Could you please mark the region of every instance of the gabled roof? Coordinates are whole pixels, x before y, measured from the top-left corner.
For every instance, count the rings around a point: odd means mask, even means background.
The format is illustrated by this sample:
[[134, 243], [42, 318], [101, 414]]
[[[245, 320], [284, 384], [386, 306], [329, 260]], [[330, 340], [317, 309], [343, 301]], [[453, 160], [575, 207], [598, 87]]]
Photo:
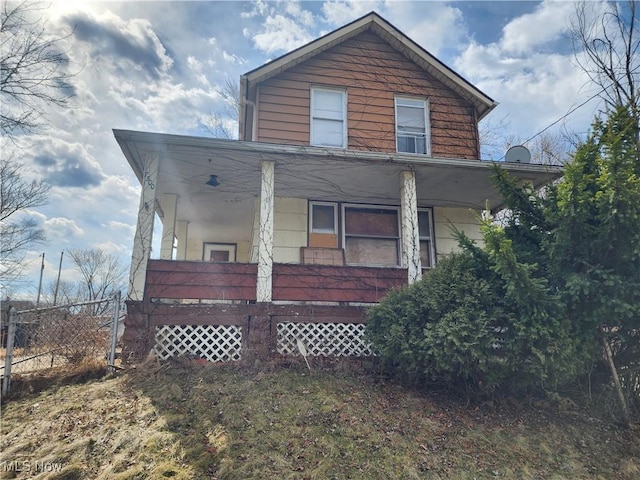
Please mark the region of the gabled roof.
[[448, 67], [407, 36], [376, 13], [372, 12], [346, 25], [261, 66], [241, 76], [241, 99], [247, 94], [247, 90], [259, 83], [264, 81], [307, 60], [312, 57], [363, 32], [368, 31], [375, 33], [408, 58], [444, 84], [475, 105], [479, 120], [491, 111], [497, 105], [495, 101]]

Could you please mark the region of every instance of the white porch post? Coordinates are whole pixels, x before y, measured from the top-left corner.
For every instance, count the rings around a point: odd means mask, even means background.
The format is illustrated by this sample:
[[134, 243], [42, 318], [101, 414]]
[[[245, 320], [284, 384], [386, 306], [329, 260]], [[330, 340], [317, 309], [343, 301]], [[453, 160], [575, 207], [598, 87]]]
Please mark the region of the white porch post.
[[273, 243], [274, 221], [274, 184], [275, 162], [271, 161], [262, 161], [261, 189], [258, 249], [258, 267], [256, 291], [256, 298], [257, 302], [271, 302], [272, 296]]
[[401, 205], [402, 227], [402, 266], [408, 268], [408, 283], [411, 284], [421, 279], [422, 273], [420, 254], [420, 242], [418, 222], [418, 212], [416, 186], [415, 172], [411, 171], [403, 171], [401, 177]]
[[143, 171], [142, 186], [137, 224], [135, 234], [129, 278], [128, 299], [140, 302], [144, 297], [147, 263], [150, 257], [154, 224], [156, 189], [160, 158], [160, 154], [156, 152], [143, 152], [141, 158]]
[[176, 230], [177, 194], [163, 194], [161, 204], [164, 214], [160, 258], [166, 260], [171, 260], [173, 255], [173, 249]]
[[186, 260], [187, 256], [187, 249], [188, 227], [188, 221], [177, 221], [176, 224], [177, 249], [176, 256], [176, 260]]

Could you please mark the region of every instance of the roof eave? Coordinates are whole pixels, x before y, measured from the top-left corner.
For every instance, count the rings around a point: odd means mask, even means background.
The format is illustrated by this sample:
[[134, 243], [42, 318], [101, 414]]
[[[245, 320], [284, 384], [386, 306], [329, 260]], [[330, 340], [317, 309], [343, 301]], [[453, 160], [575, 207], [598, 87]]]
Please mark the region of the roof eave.
[[[248, 154], [254, 154], [258, 157], [277, 160], [276, 155], [320, 157], [347, 161], [352, 160], [369, 161], [379, 163], [390, 163], [403, 164], [409, 167], [414, 166], [452, 167], [479, 170], [490, 169], [497, 162], [441, 157], [430, 157], [409, 154], [350, 150], [305, 146], [300, 146], [202, 137], [113, 129], [114, 135], [128, 161], [140, 180], [142, 170], [136, 159], [138, 155], [130, 149], [133, 144], [145, 144], [149, 146], [149, 150], [163, 152], [170, 146], [181, 146], [203, 148]], [[532, 173], [548, 173], [551, 180], [561, 177], [565, 168], [561, 166], [499, 162], [500, 166], [509, 172], [521, 174]]]

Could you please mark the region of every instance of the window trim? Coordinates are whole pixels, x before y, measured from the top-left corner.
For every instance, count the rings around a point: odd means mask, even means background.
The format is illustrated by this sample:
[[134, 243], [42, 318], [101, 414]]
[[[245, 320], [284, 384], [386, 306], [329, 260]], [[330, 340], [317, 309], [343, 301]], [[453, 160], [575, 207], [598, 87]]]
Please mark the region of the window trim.
[[[430, 122], [430, 116], [429, 101], [427, 98], [419, 97], [414, 97], [406, 95], [395, 95], [394, 100], [395, 126], [395, 130], [396, 152], [399, 153], [413, 155], [422, 155], [431, 156], [431, 145]], [[398, 138], [399, 134], [398, 129], [398, 111], [399, 101], [402, 102], [402, 100], [406, 100], [410, 102], [421, 102], [424, 114], [425, 128], [424, 136], [425, 140], [425, 153], [407, 152], [399, 152]], [[401, 106], [417, 108], [416, 106], [410, 105], [399, 105]]]
[[427, 240], [429, 244], [430, 266], [426, 266], [422, 265], [422, 269], [429, 269], [435, 267], [436, 262], [435, 241], [435, 227], [434, 222], [433, 207], [418, 207], [418, 212], [424, 212], [428, 213], [429, 221], [429, 232], [430, 236], [427, 238], [419, 235], [419, 242]]
[[202, 260], [208, 262], [213, 261], [209, 259], [212, 251], [216, 251], [227, 252], [229, 255], [229, 259], [226, 263], [232, 263], [236, 262], [237, 248], [237, 244], [233, 243], [203, 242], [203, 256]]
[[[347, 132], [347, 92], [345, 89], [331, 88], [319, 86], [311, 86], [310, 93], [310, 134], [309, 143], [311, 146], [315, 146], [327, 148], [347, 149], [347, 143], [348, 139]], [[317, 117], [314, 115], [315, 111], [315, 92], [321, 92], [340, 93], [342, 96], [342, 144], [341, 146], [327, 145], [319, 143], [314, 143], [314, 120], [317, 118], [327, 120], [321, 117]], [[329, 120], [338, 121], [334, 119], [327, 119]]]
[[[308, 228], [310, 233], [327, 234], [331, 234], [338, 235], [338, 205], [336, 202], [314, 201], [309, 201], [309, 224]], [[316, 205], [333, 207], [334, 215], [334, 227], [333, 231], [317, 230], [317, 231], [313, 229], [313, 207]]]

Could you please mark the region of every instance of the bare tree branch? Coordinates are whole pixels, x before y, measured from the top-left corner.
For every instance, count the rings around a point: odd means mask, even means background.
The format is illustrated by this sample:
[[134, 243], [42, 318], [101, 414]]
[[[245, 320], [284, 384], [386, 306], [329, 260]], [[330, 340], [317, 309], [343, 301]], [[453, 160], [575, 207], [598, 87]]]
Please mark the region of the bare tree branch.
[[577, 64], [602, 91], [601, 95], [610, 107], [625, 106], [631, 109], [632, 116], [640, 122], [640, 38], [638, 31], [640, 19], [636, 0], [630, 0], [625, 3], [621, 2], [607, 2], [604, 15], [598, 13], [597, 9], [603, 6], [599, 3], [583, 2], [577, 3], [574, 18], [570, 25], [570, 32], [573, 43], [574, 55]]
[[224, 99], [224, 106], [222, 112], [218, 112], [210, 114], [208, 119], [204, 125], [205, 129], [215, 138], [233, 139], [237, 138], [236, 129], [230, 125], [234, 124], [236, 128], [240, 112], [240, 95], [239, 84], [227, 78], [224, 86], [215, 91]]
[[44, 106], [49, 105], [65, 106], [71, 95], [69, 80], [74, 75], [65, 71], [69, 61], [66, 52], [60, 49], [61, 40], [68, 37], [59, 38], [51, 37], [45, 29], [46, 22], [37, 15], [39, 11], [44, 10], [47, 6], [31, 0], [25, 0], [18, 2], [2, 2], [0, 34], [0, 91], [3, 107], [0, 113], [0, 131], [2, 135], [12, 139], [20, 133], [31, 133], [43, 126]]
[[21, 217], [20, 213], [30, 208], [41, 206], [47, 203], [49, 188], [42, 180], [38, 181], [34, 180], [30, 182], [23, 177], [23, 165], [12, 157], [0, 158], [0, 261], [2, 265], [1, 273], [3, 285], [9, 285], [20, 278], [24, 267], [25, 251], [28, 246], [45, 240], [45, 232], [33, 219]]
[[87, 249], [83, 250], [66, 250], [75, 265], [79, 270], [83, 279], [81, 283], [84, 291], [81, 301], [89, 301], [104, 298], [116, 291], [123, 289], [124, 284], [126, 277], [126, 268], [117, 257], [100, 249]]

